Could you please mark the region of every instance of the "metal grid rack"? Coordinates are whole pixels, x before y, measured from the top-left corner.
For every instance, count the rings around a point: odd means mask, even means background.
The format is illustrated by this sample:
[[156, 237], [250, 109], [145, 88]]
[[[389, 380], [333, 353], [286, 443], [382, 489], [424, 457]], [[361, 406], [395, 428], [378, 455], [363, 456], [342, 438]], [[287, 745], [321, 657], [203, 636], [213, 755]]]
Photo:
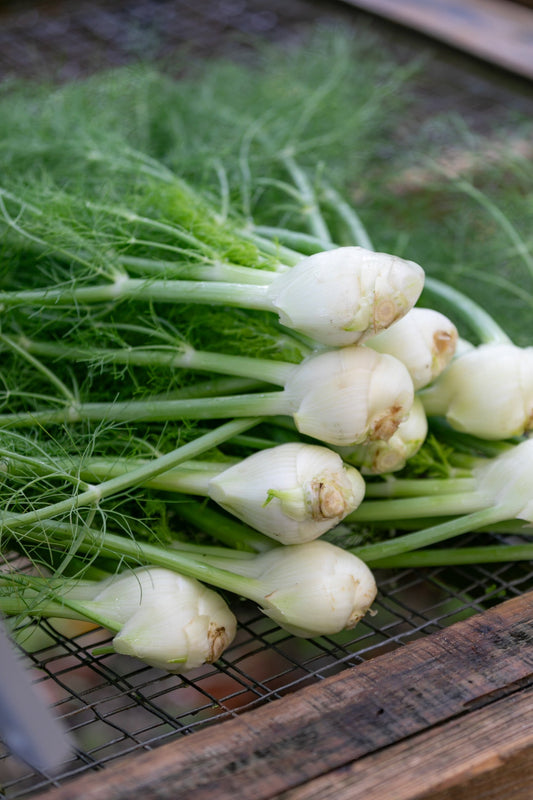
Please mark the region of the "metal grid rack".
[[[301, 689], [358, 664], [533, 589], [533, 563], [386, 572], [378, 575], [379, 594], [373, 618], [369, 616], [353, 631], [314, 640], [299, 640], [282, 631], [249, 603], [232, 604], [240, 623], [237, 637], [216, 666], [205, 667], [185, 676], [166, 674], [123, 656], [94, 654], [93, 649], [110, 641], [104, 631], [94, 628], [67, 639], [48, 622], [41, 623], [49, 642], [31, 657], [30, 667], [40, 690], [71, 731], [76, 745], [71, 759], [54, 775], [35, 773], [0, 746], [0, 799], [13, 800], [46, 790], [113, 762], [194, 732]], [[63, 2], [6, 2], [0, 12], [0, 77], [41, 74], [45, 64], [51, 76], [65, 81], [95, 69], [121, 63], [145, 55], [163, 57], [185, 42], [200, 55], [223, 50], [228, 41], [244, 41], [248, 32], [273, 38], [296, 36], [301, 26], [324, 17], [360, 14], [339, 4], [324, 2], [265, 3], [230, 0], [201, 4], [166, 0], [82, 3]], [[479, 75], [470, 76], [462, 85], [465, 115], [483, 125], [484, 118], [506, 94], [506, 86], [491, 84], [490, 93]], [[435, 94], [428, 91], [425, 103], [435, 103]], [[518, 105], [527, 101], [518, 94]]]
[[533, 589], [533, 564], [524, 563], [387, 572], [378, 575], [379, 595], [374, 607], [376, 615], [368, 618], [353, 631], [312, 640], [301, 640], [288, 635], [247, 603], [233, 604], [240, 623], [237, 637], [216, 666], [203, 667], [185, 676], [171, 675], [143, 665], [127, 657], [114, 655], [94, 656], [92, 650], [110, 640], [100, 628], [66, 640], [49, 622], [42, 622], [50, 643], [30, 657], [38, 686], [70, 730], [76, 746], [71, 758], [53, 775], [35, 773], [0, 747], [0, 797], [12, 800], [53, 787], [91, 771], [101, 769], [114, 760], [152, 749], [176, 737], [184, 736], [295, 691], [425, 635]]

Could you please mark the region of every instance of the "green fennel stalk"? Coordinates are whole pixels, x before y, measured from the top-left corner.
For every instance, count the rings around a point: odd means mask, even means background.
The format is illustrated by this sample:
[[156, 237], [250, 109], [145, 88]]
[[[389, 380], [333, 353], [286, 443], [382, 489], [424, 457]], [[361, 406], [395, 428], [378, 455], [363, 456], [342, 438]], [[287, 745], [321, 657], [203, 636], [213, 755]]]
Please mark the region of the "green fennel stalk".
[[104, 498], [113, 496], [130, 487], [138, 485], [151, 477], [154, 478], [180, 463], [202, 453], [229, 439], [233, 436], [258, 424], [258, 419], [244, 419], [228, 422], [213, 430], [170, 452], [143, 463], [126, 472], [103, 481], [61, 500], [31, 511], [20, 513], [3, 512], [0, 516], [0, 531], [11, 532], [20, 527], [48, 520], [58, 515], [71, 513], [77, 508], [89, 506], [97, 506]]

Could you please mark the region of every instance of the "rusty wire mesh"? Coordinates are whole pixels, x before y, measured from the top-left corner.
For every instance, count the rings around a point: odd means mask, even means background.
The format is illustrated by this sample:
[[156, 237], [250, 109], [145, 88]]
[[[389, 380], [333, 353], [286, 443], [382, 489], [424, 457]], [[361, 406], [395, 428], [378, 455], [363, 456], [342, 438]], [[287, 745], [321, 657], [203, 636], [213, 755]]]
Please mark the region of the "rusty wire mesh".
[[[533, 588], [533, 563], [391, 571], [377, 575], [379, 590], [374, 617], [368, 617], [353, 631], [312, 640], [295, 639], [275, 625], [249, 603], [231, 601], [240, 623], [236, 639], [215, 666], [207, 666], [185, 676], [171, 675], [118, 655], [95, 655], [94, 649], [109, 642], [110, 636], [100, 629], [85, 630], [67, 638], [49, 622], [41, 622], [43, 645], [28, 658], [36, 685], [71, 732], [76, 747], [71, 757], [53, 776], [34, 772], [0, 745], [0, 797], [10, 800], [42, 791], [112, 762], [196, 731], [294, 691], [465, 618]], [[146, 57], [163, 58], [182, 45], [203, 57], [243, 41], [251, 33], [273, 39], [297, 37], [301, 27], [321, 19], [356, 14], [339, 3], [226, 0], [204, 3], [163, 0], [131, 0], [127, 2], [5, 2], [0, 7], [0, 77], [47, 75], [60, 80], [70, 80], [91, 71]], [[486, 83], [475, 71], [465, 78], [460, 66], [448, 71], [448, 82], [438, 98], [441, 105], [451, 101], [450, 86], [456, 80], [454, 102], [464, 102], [464, 115], [481, 124], [498, 102], [508, 103], [507, 84]], [[428, 114], [438, 93], [428, 91], [423, 100]], [[519, 105], [526, 102], [520, 93], [514, 99]]]

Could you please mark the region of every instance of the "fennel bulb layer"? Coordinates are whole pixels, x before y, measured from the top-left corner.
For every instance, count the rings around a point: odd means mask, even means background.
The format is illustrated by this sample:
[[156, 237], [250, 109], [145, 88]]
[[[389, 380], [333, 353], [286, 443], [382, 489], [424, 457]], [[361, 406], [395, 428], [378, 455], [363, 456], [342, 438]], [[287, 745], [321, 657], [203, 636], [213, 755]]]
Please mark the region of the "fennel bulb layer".
[[300, 443], [288, 443], [270, 449], [257, 452], [227, 469], [209, 481], [208, 494], [214, 501], [257, 530], [284, 544], [293, 544], [313, 540], [333, 527], [361, 503], [365, 490], [365, 482], [356, 468], [344, 464], [339, 455], [325, 447]]
[[216, 592], [196, 580], [159, 567], [143, 567], [111, 577], [96, 595], [92, 604], [105, 612], [120, 624], [121, 628], [112, 641], [117, 653], [133, 656], [152, 666], [171, 672], [184, 672], [216, 660], [233, 640], [236, 630], [236, 620], [223, 598]]
[[386, 253], [379, 253], [360, 247], [347, 246], [325, 251], [306, 257], [274, 280], [269, 288], [268, 293], [283, 325], [299, 331], [323, 344], [337, 346], [356, 344], [386, 328], [409, 311], [418, 299], [423, 288], [424, 272], [418, 264]]

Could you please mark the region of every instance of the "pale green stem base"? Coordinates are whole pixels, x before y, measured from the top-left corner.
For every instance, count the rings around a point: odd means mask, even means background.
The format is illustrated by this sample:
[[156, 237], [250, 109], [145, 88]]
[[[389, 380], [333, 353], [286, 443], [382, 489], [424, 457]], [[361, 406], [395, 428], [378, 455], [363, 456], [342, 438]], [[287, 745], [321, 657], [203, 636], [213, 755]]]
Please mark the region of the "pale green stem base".
[[[114, 633], [118, 633], [121, 628], [121, 624], [111, 617], [105, 615], [89, 600], [78, 599], [69, 596], [72, 588], [66, 584], [64, 590], [56, 581], [52, 584], [44, 579], [37, 580], [33, 579], [31, 588], [27, 589], [23, 587], [14, 589], [9, 595], [0, 595], [0, 611], [10, 615], [20, 615], [36, 617], [54, 617], [64, 619], [91, 621], [105, 628]], [[4, 584], [20, 585], [19, 576], [0, 575], [0, 587]], [[94, 591], [98, 591], [98, 584], [93, 584]], [[37, 591], [33, 586], [41, 587]], [[55, 599], [48, 599], [50, 595]]]
[[211, 281], [265, 286], [271, 283], [279, 273], [270, 270], [240, 266], [221, 262], [214, 262], [210, 264], [185, 264], [178, 262], [128, 256], [120, 256], [119, 261], [131, 271], [145, 275], [159, 276], [168, 279], [187, 279], [205, 281]]
[[[147, 479], [141, 484], [145, 487], [162, 491], [197, 495], [205, 497], [209, 495], [209, 481], [230, 467], [231, 463], [218, 463], [213, 462], [202, 466], [184, 466], [172, 469], [154, 477]], [[137, 461], [128, 458], [120, 459], [109, 459], [92, 460], [71, 467], [84, 481], [96, 482], [106, 481], [125, 474], [147, 462]]]
[[179, 504], [175, 509], [177, 514], [186, 521], [191, 523], [198, 529], [235, 550], [245, 550], [251, 552], [263, 552], [279, 545], [275, 541], [241, 522], [201, 503], [192, 501]]
[[176, 369], [187, 369], [211, 372], [271, 383], [283, 386], [296, 365], [286, 362], [206, 351], [200, 351], [188, 346], [172, 348], [168, 347], [127, 349], [81, 348], [60, 343], [33, 340], [22, 337], [19, 342], [20, 346], [29, 353], [49, 358], [76, 361], [82, 361], [133, 366], [140, 366], [152, 368], [157, 366], [171, 370]]
[[447, 521], [438, 525], [391, 539], [386, 541], [354, 548], [350, 551], [366, 562], [378, 567], [381, 559], [388, 558], [432, 545], [491, 524], [507, 519], [511, 516], [509, 509], [504, 506], [497, 506], [480, 510], [470, 514]]
[[259, 225], [254, 229], [258, 234], [266, 236], [270, 239], [277, 240], [289, 245], [297, 250], [310, 255], [324, 250], [335, 249], [336, 245], [316, 238], [315, 236], [297, 231], [271, 226], [263, 226]]
[[444, 566], [469, 565], [495, 563], [507, 563], [519, 561], [533, 561], [533, 544], [513, 545], [502, 544], [502, 545], [421, 550], [381, 559], [374, 562], [366, 560], [369, 566], [381, 569], [420, 568], [426, 568]]
[[163, 422], [187, 419], [210, 420], [234, 417], [267, 416], [279, 414], [290, 414], [292, 410], [288, 396], [282, 391], [276, 392], [220, 397], [198, 398], [171, 400], [157, 400], [129, 401], [110, 403], [87, 403], [72, 407], [31, 412], [0, 415], [0, 428], [24, 427], [39, 425], [75, 424], [83, 421], [130, 422]]
[[440, 496], [444, 494], [456, 494], [472, 492], [478, 489], [478, 482], [473, 478], [463, 478], [427, 479], [403, 479], [391, 478], [378, 483], [367, 482], [364, 498], [382, 498], [393, 497], [398, 498], [424, 496]]
[[455, 494], [446, 494], [431, 496], [404, 497], [397, 499], [373, 500], [365, 501], [353, 512], [346, 517], [346, 522], [370, 522], [374, 521], [383, 522], [389, 520], [401, 523], [402, 518], [411, 518], [437, 516], [451, 516], [474, 512], [486, 508], [490, 501], [485, 493], [478, 491], [468, 491]]
[[273, 311], [272, 304], [268, 297], [268, 285], [250, 285], [219, 282], [164, 280], [147, 280], [121, 277], [112, 283], [89, 286], [74, 286], [70, 288], [49, 288], [12, 292], [0, 292], [0, 303], [9, 306], [21, 304], [35, 304], [43, 306], [70, 304], [79, 305], [122, 301], [126, 299], [143, 302], [212, 304], [261, 310]]

